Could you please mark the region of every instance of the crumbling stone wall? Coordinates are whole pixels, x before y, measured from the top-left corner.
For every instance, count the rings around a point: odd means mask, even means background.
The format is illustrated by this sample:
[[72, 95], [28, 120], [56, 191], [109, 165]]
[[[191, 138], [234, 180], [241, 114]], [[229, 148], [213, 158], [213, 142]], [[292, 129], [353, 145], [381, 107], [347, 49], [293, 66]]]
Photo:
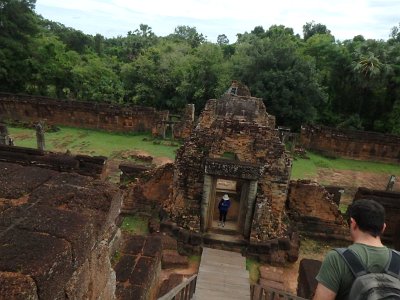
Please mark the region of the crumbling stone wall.
[[393, 242], [396, 249], [400, 251], [400, 192], [393, 192], [377, 190], [373, 190], [363, 187], [359, 187], [354, 197], [354, 202], [358, 199], [371, 199], [376, 201], [383, 205], [385, 209], [386, 215], [386, 228], [383, 237]]
[[131, 132], [140, 132], [147, 131], [151, 132], [155, 135], [160, 135], [162, 121], [168, 119], [168, 111], [158, 111], [153, 108], [136, 106], [126, 106], [111, 104], [92, 102], [85, 102], [66, 100], [60, 100], [36, 96], [19, 95], [0, 93], [0, 119], [4, 120], [15, 121], [35, 122], [39, 120], [45, 120], [47, 124], [100, 129], [112, 131]]
[[315, 182], [308, 180], [299, 180], [297, 181], [291, 181], [290, 184], [287, 203], [289, 210], [291, 219], [298, 224], [299, 229], [312, 235], [321, 236], [325, 236], [336, 237], [345, 236], [349, 233], [338, 207], [338, 204], [333, 201], [334, 195], [329, 193], [324, 187]]
[[119, 214], [122, 198], [118, 188], [110, 184], [75, 174], [61, 173], [47, 169], [0, 162], [0, 299], [115, 299], [115, 274], [111, 266], [109, 257], [113, 239], [118, 231], [115, 221]]
[[[266, 108], [261, 98], [250, 97], [248, 90], [242, 87], [236, 90], [234, 85], [218, 100], [212, 99], [208, 101], [192, 133], [178, 151], [175, 166], [173, 192], [167, 208], [173, 220], [180, 226], [197, 232], [201, 230], [200, 222], [201, 206], [204, 185], [211, 184], [205, 181], [206, 168], [212, 165], [209, 161], [224, 159], [224, 153], [230, 153], [234, 155], [234, 159], [226, 162], [226, 166], [212, 171], [219, 175], [220, 170], [225, 177], [239, 176], [247, 176], [241, 171], [235, 175], [236, 170], [246, 170], [245, 165], [251, 165], [253, 170], [259, 170], [257, 177], [258, 187], [257, 187], [254, 217], [251, 224], [250, 240], [255, 242], [267, 240], [284, 235], [287, 225], [284, 221], [285, 211], [285, 205], [291, 162], [285, 151], [284, 145], [280, 142], [277, 130], [275, 130], [275, 119], [266, 113]], [[241, 166], [235, 169], [235, 163]], [[221, 162], [216, 165], [223, 166]]]
[[338, 156], [356, 159], [400, 163], [400, 136], [391, 135], [372, 132], [357, 131], [351, 130], [342, 130], [321, 126], [301, 126], [300, 142], [306, 149], [313, 150], [329, 155]]
[[25, 165], [39, 166], [38, 167], [51, 169], [56, 171], [69, 172], [75, 172], [79, 174], [96, 178], [103, 178], [105, 163], [107, 158], [102, 156], [97, 156], [93, 157], [84, 155], [76, 155], [76, 156], [64, 154], [43, 151], [38, 149], [34, 149], [22, 147], [0, 145], [0, 161]]
[[128, 185], [126, 195], [123, 203], [122, 210], [124, 213], [143, 212], [149, 211], [153, 209], [162, 207], [164, 203], [166, 203], [171, 193], [173, 178], [174, 164], [166, 164], [158, 168], [142, 172], [139, 177], [138, 181]]
[[182, 140], [190, 136], [191, 133], [194, 125], [194, 118], [195, 108], [194, 104], [187, 104], [184, 111], [183, 115], [180, 121], [174, 125], [173, 136], [178, 139], [182, 139]]

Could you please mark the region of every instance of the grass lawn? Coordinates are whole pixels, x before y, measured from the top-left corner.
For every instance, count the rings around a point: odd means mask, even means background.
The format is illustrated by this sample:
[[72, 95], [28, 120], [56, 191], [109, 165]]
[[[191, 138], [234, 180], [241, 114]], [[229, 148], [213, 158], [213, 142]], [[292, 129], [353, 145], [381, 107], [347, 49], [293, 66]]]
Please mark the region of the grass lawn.
[[[123, 151], [134, 150], [142, 150], [154, 157], [167, 157], [173, 159], [175, 158], [175, 152], [178, 146], [172, 146], [160, 144], [155, 144], [150, 134], [118, 133], [112, 133], [88, 129], [83, 129], [68, 127], [59, 127], [61, 131], [53, 132], [46, 132], [45, 137], [46, 149], [50, 151], [63, 152], [69, 151], [74, 154], [101, 155], [109, 157], [114, 157]], [[16, 146], [36, 148], [36, 134], [34, 130], [22, 128], [8, 127], [10, 134], [14, 140]]]
[[250, 283], [252, 284], [256, 284], [257, 283], [260, 276], [259, 268], [261, 264], [257, 261], [253, 259], [247, 258], [246, 259], [246, 270], [248, 270], [249, 274]]
[[148, 228], [148, 218], [146, 217], [135, 215], [124, 216], [123, 222], [121, 226], [121, 230], [127, 231], [132, 234], [137, 235], [146, 235], [149, 233]]
[[291, 178], [296, 179], [309, 178], [315, 176], [318, 168], [324, 168], [342, 170], [349, 170], [365, 172], [382, 173], [388, 173], [400, 176], [400, 165], [386, 163], [374, 162], [362, 161], [340, 158], [329, 158], [310, 152], [306, 153], [310, 159], [303, 159], [299, 158], [293, 161], [292, 173]]

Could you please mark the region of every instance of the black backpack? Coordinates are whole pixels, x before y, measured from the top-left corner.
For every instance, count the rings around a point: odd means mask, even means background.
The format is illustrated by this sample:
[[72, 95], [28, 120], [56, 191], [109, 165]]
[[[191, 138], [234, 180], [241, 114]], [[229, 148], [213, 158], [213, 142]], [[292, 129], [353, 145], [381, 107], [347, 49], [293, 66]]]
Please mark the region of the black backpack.
[[338, 248], [334, 249], [339, 253], [344, 260], [351, 271], [355, 278], [348, 297], [349, 300], [376, 300], [380, 299], [395, 300], [400, 299], [400, 254], [393, 250], [389, 250], [389, 260], [385, 268], [383, 273], [368, 273], [366, 269], [357, 256], [352, 250], [345, 248]]

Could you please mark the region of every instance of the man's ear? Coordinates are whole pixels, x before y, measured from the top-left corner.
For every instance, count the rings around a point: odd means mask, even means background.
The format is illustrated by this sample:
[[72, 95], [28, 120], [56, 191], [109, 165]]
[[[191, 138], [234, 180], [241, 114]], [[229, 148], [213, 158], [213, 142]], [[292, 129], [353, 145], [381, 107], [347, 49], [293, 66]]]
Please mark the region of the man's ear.
[[386, 223], [384, 223], [382, 229], [381, 233], [383, 234], [386, 228]]
[[358, 225], [354, 218], [350, 218], [350, 227], [354, 226], [353, 230], [357, 228], [358, 226]]

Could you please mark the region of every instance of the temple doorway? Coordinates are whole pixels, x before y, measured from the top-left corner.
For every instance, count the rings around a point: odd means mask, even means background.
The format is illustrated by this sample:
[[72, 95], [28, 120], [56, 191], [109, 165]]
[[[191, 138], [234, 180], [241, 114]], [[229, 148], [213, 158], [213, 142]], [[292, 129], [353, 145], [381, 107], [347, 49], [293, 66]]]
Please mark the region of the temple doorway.
[[[211, 196], [209, 229], [217, 229], [232, 233], [232, 232], [243, 233], [244, 220], [246, 213], [247, 191], [248, 193], [247, 185], [248, 187], [247, 181], [238, 179], [215, 178], [215, 188]], [[231, 203], [226, 219], [226, 221], [223, 227], [219, 225], [219, 211], [218, 206], [220, 201], [225, 194], [229, 196]]]

